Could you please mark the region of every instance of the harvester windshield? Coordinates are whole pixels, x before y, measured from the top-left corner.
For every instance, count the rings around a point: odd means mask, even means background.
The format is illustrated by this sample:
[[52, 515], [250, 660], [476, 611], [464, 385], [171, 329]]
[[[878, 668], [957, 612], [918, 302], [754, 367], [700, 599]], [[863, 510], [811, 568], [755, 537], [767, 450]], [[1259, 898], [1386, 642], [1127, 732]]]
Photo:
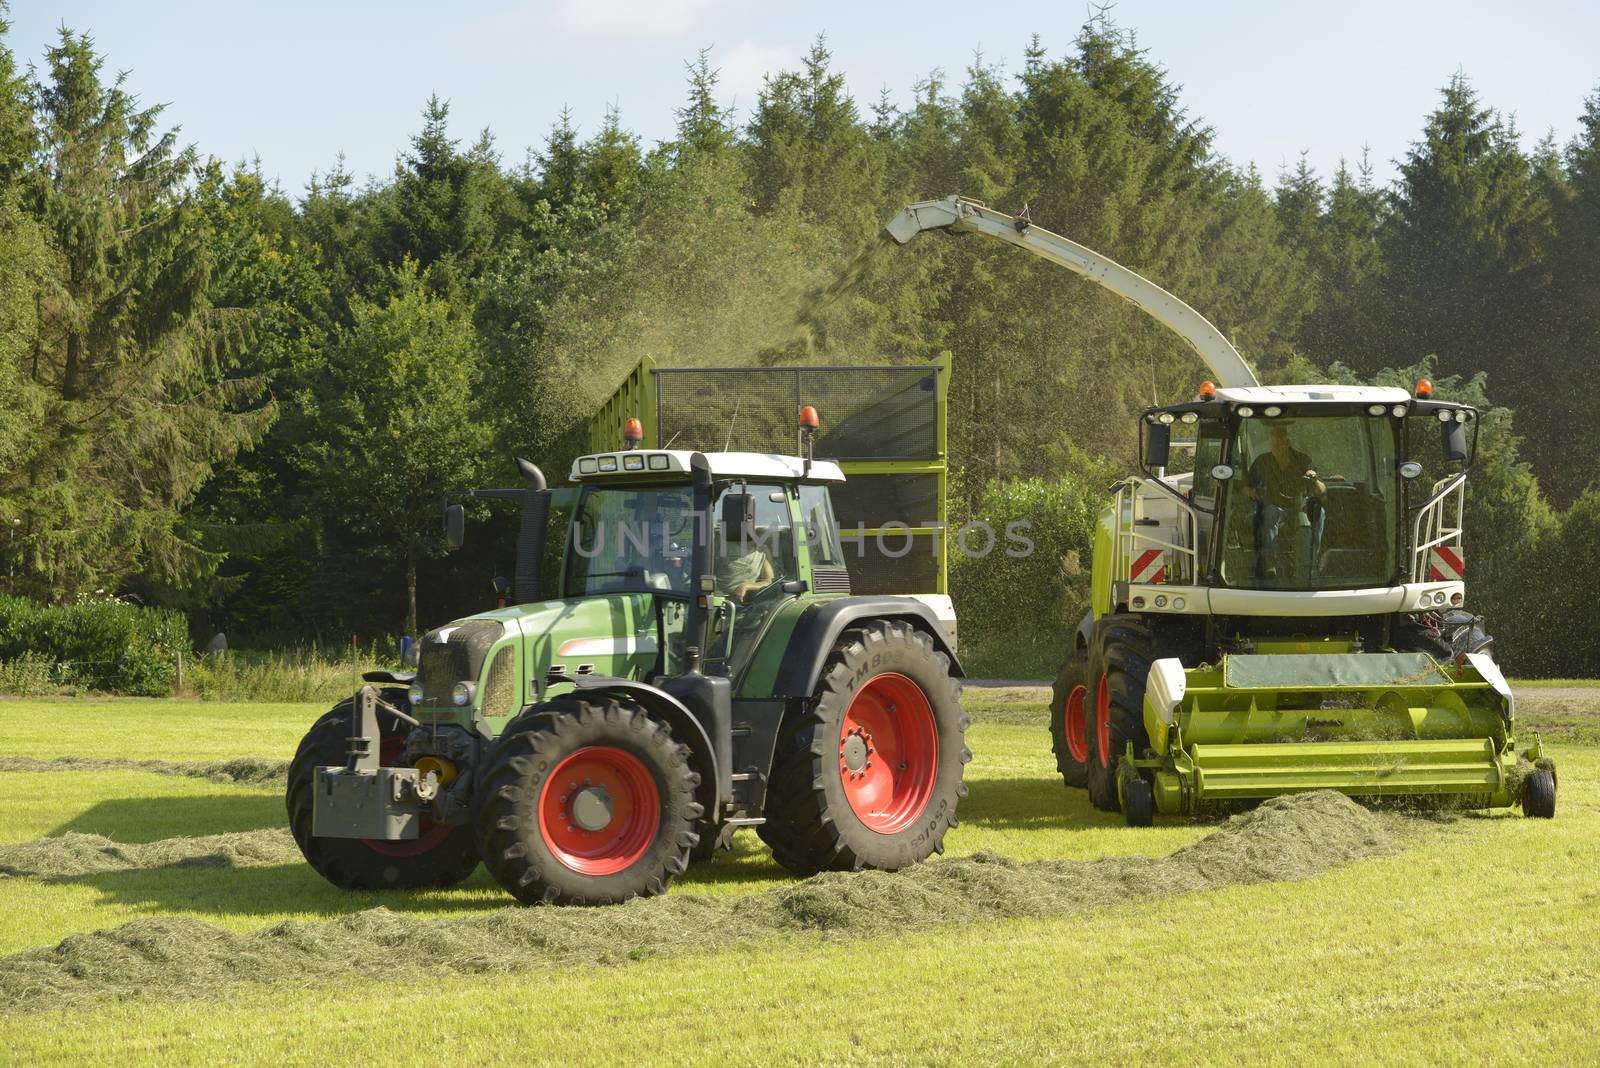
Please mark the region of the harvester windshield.
[[[1239, 419], [1227, 452], [1230, 475], [1222, 495], [1220, 576], [1224, 585], [1239, 588], [1283, 590], [1347, 589], [1390, 585], [1399, 573], [1397, 522], [1401, 485], [1397, 420], [1341, 412], [1327, 414]], [[1209, 468], [1196, 473], [1203, 482], [1215, 478]]]

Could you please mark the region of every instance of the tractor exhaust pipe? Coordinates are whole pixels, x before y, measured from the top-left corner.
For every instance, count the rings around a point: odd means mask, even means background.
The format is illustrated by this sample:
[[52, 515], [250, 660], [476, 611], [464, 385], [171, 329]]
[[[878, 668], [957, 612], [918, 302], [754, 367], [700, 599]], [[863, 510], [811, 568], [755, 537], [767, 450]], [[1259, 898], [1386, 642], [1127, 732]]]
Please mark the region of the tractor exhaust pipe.
[[709, 462], [702, 453], [696, 452], [690, 458], [691, 477], [693, 488], [693, 510], [701, 527], [696, 531], [692, 557], [690, 598], [687, 620], [686, 674], [699, 674], [708, 640], [711, 615], [711, 597], [716, 584], [711, 557], [713, 479]]
[[522, 496], [522, 513], [517, 545], [514, 592], [517, 603], [534, 603], [545, 599], [542, 580], [544, 554], [550, 507], [550, 497], [545, 478], [539, 468], [528, 460], [518, 457], [515, 462], [526, 483]]

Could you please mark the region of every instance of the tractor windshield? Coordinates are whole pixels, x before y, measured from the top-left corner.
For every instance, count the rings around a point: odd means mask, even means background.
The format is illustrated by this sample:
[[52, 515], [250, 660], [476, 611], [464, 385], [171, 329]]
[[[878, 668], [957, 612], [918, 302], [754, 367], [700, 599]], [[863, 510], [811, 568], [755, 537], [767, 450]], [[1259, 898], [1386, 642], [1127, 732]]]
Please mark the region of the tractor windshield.
[[1349, 589], [1391, 585], [1397, 578], [1397, 505], [1400, 492], [1397, 420], [1345, 409], [1325, 414], [1238, 419], [1226, 462], [1231, 469], [1224, 496], [1220, 574], [1223, 585], [1239, 588], [1286, 590]]
[[640, 488], [588, 486], [584, 489], [573, 518], [564, 591], [568, 598], [608, 593], [664, 591], [687, 595], [689, 591], [696, 518], [691, 488], [684, 486]]

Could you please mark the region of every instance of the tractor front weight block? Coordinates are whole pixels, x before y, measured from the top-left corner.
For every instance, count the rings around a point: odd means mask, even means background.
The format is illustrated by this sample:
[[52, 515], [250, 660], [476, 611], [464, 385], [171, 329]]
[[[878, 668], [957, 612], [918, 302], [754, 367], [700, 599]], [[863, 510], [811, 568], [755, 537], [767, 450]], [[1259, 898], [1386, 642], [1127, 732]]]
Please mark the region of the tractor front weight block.
[[386, 841], [412, 840], [419, 837], [421, 820], [426, 807], [423, 796], [432, 781], [420, 779], [416, 768], [402, 767], [351, 770], [344, 767], [317, 767], [313, 811], [313, 834], [319, 837], [367, 839]]

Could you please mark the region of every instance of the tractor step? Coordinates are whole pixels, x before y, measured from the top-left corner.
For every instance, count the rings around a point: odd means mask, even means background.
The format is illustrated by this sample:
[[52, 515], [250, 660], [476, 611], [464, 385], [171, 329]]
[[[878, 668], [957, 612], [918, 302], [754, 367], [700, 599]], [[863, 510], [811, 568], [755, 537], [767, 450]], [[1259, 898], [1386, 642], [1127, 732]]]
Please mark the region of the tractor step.
[[1492, 738], [1226, 744], [1197, 744], [1191, 747], [1197, 800], [1265, 797], [1317, 789], [1331, 789], [1362, 796], [1456, 794], [1494, 795], [1504, 787], [1504, 773]]

